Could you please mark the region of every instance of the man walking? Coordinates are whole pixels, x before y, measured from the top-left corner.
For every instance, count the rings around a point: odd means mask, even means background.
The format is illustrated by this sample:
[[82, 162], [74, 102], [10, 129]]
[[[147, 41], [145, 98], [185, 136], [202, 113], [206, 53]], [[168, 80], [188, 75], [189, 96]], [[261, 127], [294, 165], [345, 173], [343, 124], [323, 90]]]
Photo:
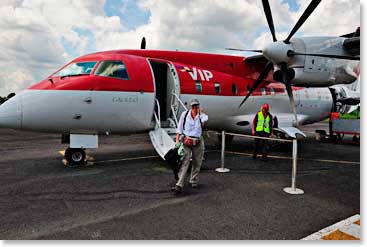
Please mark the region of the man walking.
[[[252, 131], [252, 135], [255, 135], [261, 137], [269, 137], [272, 135], [273, 127], [273, 118], [271, 114], [269, 112], [269, 105], [266, 103], [261, 106], [261, 110], [258, 112], [256, 114], [253, 121]], [[263, 155], [261, 157], [263, 161], [267, 161], [267, 151], [268, 146], [267, 144], [267, 140], [263, 139], [256, 138], [255, 141], [255, 149], [253, 155], [253, 159], [256, 159], [258, 154], [259, 154]]]
[[182, 113], [178, 125], [176, 140], [176, 143], [183, 142], [184, 146], [185, 156], [183, 159], [181, 167], [178, 174], [179, 178], [174, 188], [172, 189], [175, 194], [178, 194], [183, 192], [184, 181], [190, 164], [190, 159], [192, 159], [192, 166], [190, 179], [190, 183], [193, 188], [198, 188], [198, 177], [200, 170], [203, 158], [205, 146], [204, 147], [203, 128], [203, 124], [208, 120], [208, 116], [200, 110], [200, 102], [196, 99], [192, 99], [189, 104], [191, 106], [191, 110], [186, 111]]

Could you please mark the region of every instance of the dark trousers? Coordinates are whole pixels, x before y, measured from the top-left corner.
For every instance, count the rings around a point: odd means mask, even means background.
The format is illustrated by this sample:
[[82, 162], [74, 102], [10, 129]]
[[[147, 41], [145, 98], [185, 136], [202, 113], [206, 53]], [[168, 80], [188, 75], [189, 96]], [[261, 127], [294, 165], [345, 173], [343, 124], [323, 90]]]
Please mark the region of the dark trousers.
[[[265, 156], [266, 158], [269, 147], [268, 144], [268, 140], [262, 139], [255, 138], [255, 143], [254, 156], [261, 154], [264, 158]], [[264, 137], [268, 137], [271, 135], [265, 132], [255, 132], [255, 136]]]

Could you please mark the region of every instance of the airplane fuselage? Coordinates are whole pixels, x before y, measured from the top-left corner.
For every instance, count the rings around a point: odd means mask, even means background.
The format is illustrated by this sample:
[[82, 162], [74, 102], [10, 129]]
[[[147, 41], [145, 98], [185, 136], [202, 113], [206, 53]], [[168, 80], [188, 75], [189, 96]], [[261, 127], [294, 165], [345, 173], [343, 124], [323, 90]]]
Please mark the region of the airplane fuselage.
[[[264, 102], [270, 103], [270, 111], [276, 116], [282, 126], [292, 126], [293, 117], [283, 83], [271, 83], [272, 79], [268, 78], [260, 89], [255, 92], [241, 109], [238, 106], [256, 77], [259, 65], [245, 65], [242, 57], [194, 53], [127, 50], [96, 53], [77, 58], [46, 79], [21, 92], [0, 107], [0, 125], [17, 129], [61, 133], [107, 133], [114, 134], [144, 132], [154, 128], [154, 111], [159, 115], [161, 122], [185, 110], [178, 100], [185, 104], [192, 98], [197, 98], [210, 118], [206, 128], [217, 130], [224, 130], [249, 134], [253, 116]], [[328, 117], [332, 107], [333, 99], [328, 88], [301, 88], [293, 87], [297, 106], [299, 124], [307, 124], [320, 121]], [[113, 69], [112, 65], [100, 73], [101, 68], [106, 61], [110, 63], [120, 61], [117, 65], [124, 67], [122, 78], [109, 74], [108, 69]], [[74, 64], [90, 66], [88, 73], [80, 75], [67, 75], [68, 69]], [[157, 105], [161, 108], [158, 114]]]

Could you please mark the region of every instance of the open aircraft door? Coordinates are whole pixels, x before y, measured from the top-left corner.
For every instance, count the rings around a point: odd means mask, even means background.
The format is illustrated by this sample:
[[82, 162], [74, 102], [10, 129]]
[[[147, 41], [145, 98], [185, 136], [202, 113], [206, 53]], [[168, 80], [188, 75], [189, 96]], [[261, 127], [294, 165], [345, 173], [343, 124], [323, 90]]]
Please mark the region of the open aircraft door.
[[159, 155], [164, 159], [164, 155], [172, 148], [175, 146], [176, 129], [178, 124], [180, 108], [180, 84], [178, 75], [174, 65], [166, 61], [158, 60], [149, 60], [153, 75], [155, 88], [155, 107], [153, 116], [154, 128], [149, 134], [152, 144]]

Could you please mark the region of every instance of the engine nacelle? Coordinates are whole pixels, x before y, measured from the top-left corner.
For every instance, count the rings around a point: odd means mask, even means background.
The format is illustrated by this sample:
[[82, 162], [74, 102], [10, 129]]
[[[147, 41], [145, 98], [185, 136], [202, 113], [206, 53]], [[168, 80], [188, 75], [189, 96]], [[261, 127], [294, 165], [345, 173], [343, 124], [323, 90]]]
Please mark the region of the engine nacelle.
[[[359, 61], [352, 60], [338, 59], [326, 57], [318, 57], [307, 55], [301, 55], [295, 56], [289, 61], [288, 68], [294, 69], [295, 75], [292, 83], [294, 86], [307, 87], [328, 87], [339, 84], [348, 84], [352, 83], [357, 79], [359, 71]], [[306, 37], [302, 38], [295, 38], [291, 40], [295, 51], [302, 53], [318, 53], [323, 54], [350, 55], [343, 48], [343, 43], [346, 38], [336, 37]]]
[[329, 70], [321, 67], [312, 72], [310, 71], [306, 71], [302, 68], [294, 68], [295, 75], [292, 83], [294, 86], [307, 87], [327, 87], [340, 84], [350, 84], [356, 81], [357, 77], [357, 74], [353, 72], [350, 68], [341, 67], [337, 68], [335, 73], [333, 73]]

